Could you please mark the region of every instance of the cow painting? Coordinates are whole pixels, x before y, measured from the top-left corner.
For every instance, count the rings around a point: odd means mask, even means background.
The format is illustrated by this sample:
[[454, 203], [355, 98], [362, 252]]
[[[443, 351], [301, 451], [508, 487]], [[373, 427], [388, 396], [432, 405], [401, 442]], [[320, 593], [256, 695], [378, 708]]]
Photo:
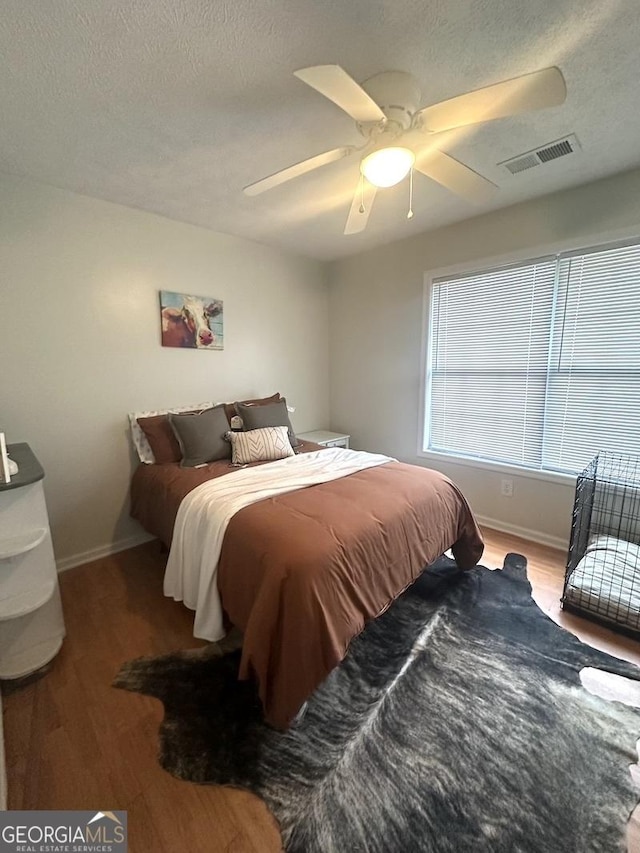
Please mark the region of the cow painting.
[[162, 338], [162, 346], [173, 347], [218, 350], [223, 350], [223, 303], [220, 299], [160, 291]]

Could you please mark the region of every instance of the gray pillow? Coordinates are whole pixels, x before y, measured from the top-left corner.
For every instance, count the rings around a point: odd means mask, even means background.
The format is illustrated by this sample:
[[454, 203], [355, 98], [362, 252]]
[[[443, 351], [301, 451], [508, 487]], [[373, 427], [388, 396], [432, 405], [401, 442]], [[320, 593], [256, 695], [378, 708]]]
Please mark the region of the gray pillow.
[[300, 443], [296, 437], [291, 424], [285, 398], [281, 398], [278, 402], [266, 405], [249, 405], [241, 403], [236, 403], [236, 409], [243, 422], [243, 431], [268, 427], [287, 426], [289, 439], [291, 447], [296, 447]]
[[224, 439], [229, 427], [223, 403], [212, 408], [206, 409], [200, 413], [190, 414], [169, 414], [170, 422], [180, 446], [182, 453], [181, 467], [195, 467], [218, 459], [231, 458], [231, 449], [229, 443]]

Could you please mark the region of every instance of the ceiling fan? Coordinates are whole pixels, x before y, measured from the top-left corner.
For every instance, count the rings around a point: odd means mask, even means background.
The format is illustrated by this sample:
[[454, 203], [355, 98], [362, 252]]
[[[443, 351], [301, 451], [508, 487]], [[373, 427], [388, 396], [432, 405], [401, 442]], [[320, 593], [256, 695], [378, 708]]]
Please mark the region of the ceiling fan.
[[360, 85], [339, 65], [319, 65], [295, 71], [295, 76], [325, 96], [352, 117], [365, 141], [362, 146], [343, 146], [322, 153], [277, 172], [245, 187], [245, 195], [254, 196], [314, 170], [357, 153], [361, 157], [360, 168], [361, 175], [343, 233], [353, 234], [364, 230], [378, 189], [395, 185], [416, 170], [469, 201], [479, 204], [490, 198], [497, 188], [494, 184], [439, 149], [429, 140], [429, 136], [454, 129], [562, 104], [567, 96], [563, 73], [556, 67], [550, 67], [476, 90], [420, 109], [421, 91], [416, 79], [408, 73], [395, 71], [379, 73]]

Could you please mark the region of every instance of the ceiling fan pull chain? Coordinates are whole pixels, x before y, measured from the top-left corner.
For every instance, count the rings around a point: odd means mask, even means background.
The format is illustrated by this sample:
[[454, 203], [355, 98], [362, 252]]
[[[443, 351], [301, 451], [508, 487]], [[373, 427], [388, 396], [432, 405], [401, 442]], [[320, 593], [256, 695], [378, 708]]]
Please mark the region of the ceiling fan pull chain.
[[413, 218], [414, 214], [412, 207], [413, 195], [413, 166], [410, 171], [409, 190], [409, 209], [407, 215], [407, 219], [409, 220]]
[[363, 214], [365, 213], [364, 198], [364, 177], [361, 172], [360, 179], [360, 189], [361, 199], [359, 209], [359, 213]]

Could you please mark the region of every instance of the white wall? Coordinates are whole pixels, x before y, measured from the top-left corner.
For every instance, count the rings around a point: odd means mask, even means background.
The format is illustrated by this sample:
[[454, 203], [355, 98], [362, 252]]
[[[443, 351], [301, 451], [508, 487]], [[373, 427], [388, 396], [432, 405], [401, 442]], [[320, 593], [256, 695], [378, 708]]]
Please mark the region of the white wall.
[[[353, 447], [385, 452], [409, 462], [438, 467], [460, 485], [477, 513], [504, 529], [532, 533], [537, 539], [561, 546], [568, 541], [574, 492], [572, 483], [555, 483], [516, 476], [513, 498], [500, 496], [500, 474], [464, 465], [429, 463], [417, 456], [421, 367], [422, 309], [424, 276], [428, 270], [490, 258], [524, 250], [534, 256], [540, 247], [561, 244], [587, 245], [605, 236], [640, 235], [640, 171], [634, 171], [478, 217], [335, 262], [330, 269], [331, 361], [331, 427], [351, 434]], [[501, 331], [496, 317], [496, 335]]]
[[[328, 367], [328, 293], [323, 265], [254, 243], [8, 176], [0, 176], [0, 427], [9, 442], [28, 441], [44, 468], [46, 493], [57, 559], [64, 567], [137, 542], [142, 529], [128, 517], [128, 487], [134, 464], [125, 417], [128, 411], [161, 408], [207, 400], [226, 401], [281, 391], [297, 409], [291, 420], [298, 431], [327, 426], [329, 410]], [[225, 350], [216, 352], [161, 348], [158, 293], [161, 288], [224, 299]]]

